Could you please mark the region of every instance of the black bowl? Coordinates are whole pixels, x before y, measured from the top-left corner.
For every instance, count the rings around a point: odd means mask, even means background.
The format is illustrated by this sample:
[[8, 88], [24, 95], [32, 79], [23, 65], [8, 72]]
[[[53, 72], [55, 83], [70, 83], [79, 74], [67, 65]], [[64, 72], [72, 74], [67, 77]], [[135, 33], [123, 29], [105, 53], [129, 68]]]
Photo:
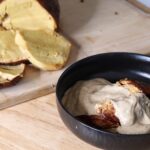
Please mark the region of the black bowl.
[[94, 128], [78, 120], [69, 113], [63, 106], [61, 102], [62, 99], [66, 90], [78, 81], [93, 78], [101, 77], [107, 79], [112, 82], [116, 81], [123, 78], [127, 78], [136, 80], [144, 82], [150, 85], [150, 57], [142, 55], [131, 53], [106, 53], [100, 54], [94, 56], [88, 57], [75, 63], [68, 68], [61, 76], [57, 84], [56, 92], [57, 98], [57, 104], [59, 113], [63, 121], [68, 128], [76, 135], [83, 140], [91, 144], [103, 149], [110, 150], [150, 150], [150, 134], [136, 135], [130, 135], [111, 133], [107, 131]]

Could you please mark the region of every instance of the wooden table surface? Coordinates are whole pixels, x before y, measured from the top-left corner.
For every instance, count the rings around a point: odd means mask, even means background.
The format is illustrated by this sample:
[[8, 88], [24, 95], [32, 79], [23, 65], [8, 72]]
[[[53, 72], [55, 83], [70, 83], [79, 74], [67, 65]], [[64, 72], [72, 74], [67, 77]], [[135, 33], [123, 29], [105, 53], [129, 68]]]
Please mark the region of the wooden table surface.
[[84, 142], [71, 133], [65, 126], [61, 120], [58, 114], [56, 106], [56, 101], [55, 94], [52, 94], [45, 96], [10, 108], [3, 110], [0, 111], [0, 150], [98, 150], [98, 149]]
[[[62, 17], [61, 27], [64, 29], [65, 33], [74, 39], [76, 39], [75, 43], [79, 44], [72, 53], [73, 59], [80, 50], [78, 58], [89, 55], [98, 53], [114, 51], [132, 51], [146, 54], [150, 54], [150, 34], [149, 30], [150, 24], [150, 16], [145, 14], [126, 2], [125, 0], [95, 0], [93, 4], [93, 0], [87, 0], [81, 4], [79, 0], [60, 0], [61, 3]], [[46, 96], [3, 110], [0, 111], [0, 150], [98, 150], [98, 149], [86, 143], [79, 139], [70, 132], [65, 126], [61, 120], [58, 114], [56, 107], [55, 99], [55, 94], [51, 94]], [[69, 14], [73, 16], [71, 22], [69, 17], [65, 17], [66, 15], [65, 13]], [[77, 11], [81, 11], [83, 15], [78, 15]], [[94, 32], [90, 30], [94, 25]], [[53, 74], [48, 74], [48, 80], [51, 75]], [[14, 93], [20, 89], [20, 86]], [[76, 3], [75, 7], [70, 7], [75, 5]], [[76, 8], [73, 11], [72, 8]], [[85, 14], [88, 17], [84, 17]], [[98, 24], [98, 21], [102, 23]], [[18, 100], [17, 98], [14, 100]]]

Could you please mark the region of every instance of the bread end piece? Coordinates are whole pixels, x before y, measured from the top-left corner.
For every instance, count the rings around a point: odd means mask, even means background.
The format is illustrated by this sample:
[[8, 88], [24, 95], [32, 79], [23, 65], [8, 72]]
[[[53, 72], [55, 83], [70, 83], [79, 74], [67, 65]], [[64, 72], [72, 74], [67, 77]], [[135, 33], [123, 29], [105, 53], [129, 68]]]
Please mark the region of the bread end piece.
[[77, 116], [77, 120], [78, 118], [79, 120], [84, 122], [90, 125], [100, 128], [107, 129], [116, 128], [120, 126], [120, 124], [119, 120], [115, 115], [115, 110], [112, 103], [110, 102], [112, 101], [106, 101], [106, 102], [102, 104], [98, 104], [95, 106], [96, 112], [97, 110], [97, 115], [85, 115]]
[[2, 88], [15, 85], [16, 83], [20, 81], [21, 78], [23, 78], [26, 66], [25, 64], [19, 64], [21, 65], [12, 66], [0, 65], [0, 88]]
[[130, 92], [135, 93], [142, 93], [142, 92], [148, 96], [150, 96], [150, 85], [149, 84], [145, 84], [145, 83], [134, 80], [124, 79], [123, 79], [118, 82], [117, 83], [122, 86], [126, 87]]

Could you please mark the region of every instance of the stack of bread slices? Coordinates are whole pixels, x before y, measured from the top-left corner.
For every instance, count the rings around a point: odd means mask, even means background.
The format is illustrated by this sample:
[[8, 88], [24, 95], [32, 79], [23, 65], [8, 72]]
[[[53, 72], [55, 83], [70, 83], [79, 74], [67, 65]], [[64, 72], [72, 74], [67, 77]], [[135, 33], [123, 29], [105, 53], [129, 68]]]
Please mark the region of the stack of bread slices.
[[18, 79], [22, 78], [27, 63], [25, 62], [30, 62], [34, 66], [40, 69], [45, 70], [57, 70], [62, 68], [66, 63], [69, 56], [71, 46], [70, 42], [61, 35], [56, 31], [57, 27], [57, 23], [59, 18], [59, 5], [57, 0], [1, 0], [0, 7], [0, 86], [12, 85], [10, 83], [15, 83]]

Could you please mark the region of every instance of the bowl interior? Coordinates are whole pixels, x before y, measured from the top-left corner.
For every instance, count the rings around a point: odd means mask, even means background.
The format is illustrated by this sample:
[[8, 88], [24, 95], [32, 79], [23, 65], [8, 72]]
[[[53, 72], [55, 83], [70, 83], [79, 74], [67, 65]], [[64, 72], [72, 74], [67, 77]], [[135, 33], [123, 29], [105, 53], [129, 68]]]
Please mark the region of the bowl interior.
[[60, 102], [62, 98], [67, 89], [69, 88], [78, 81], [81, 80], [86, 80], [92, 78], [104, 78], [112, 82], [114, 82], [120, 79], [127, 78], [135, 80], [141, 81], [147, 84], [150, 84], [150, 57], [142, 55], [131, 53], [103, 53], [105, 54], [100, 54], [86, 58], [77, 62], [69, 67], [61, 76], [58, 82], [56, 90], [57, 97]]
[[114, 134], [109, 132], [94, 128], [83, 123], [74, 118], [63, 106], [61, 102], [65, 92], [69, 88], [79, 80], [85, 80], [93, 78], [104, 78], [112, 82], [116, 81], [123, 78], [127, 78], [144, 82], [147, 84], [150, 84], [150, 57], [131, 53], [104, 53], [106, 54], [101, 54], [89, 57], [79, 61], [70, 66], [61, 76], [57, 84], [56, 90], [57, 100], [57, 104], [59, 113], [63, 121], [70, 130], [80, 138], [89, 143], [98, 147], [103, 148], [109, 150], [134, 150], [132, 149], [141, 150], [150, 150], [150, 143], [149, 145], [150, 138], [150, 134], [144, 134], [139, 136], [137, 135], [132, 135]]

